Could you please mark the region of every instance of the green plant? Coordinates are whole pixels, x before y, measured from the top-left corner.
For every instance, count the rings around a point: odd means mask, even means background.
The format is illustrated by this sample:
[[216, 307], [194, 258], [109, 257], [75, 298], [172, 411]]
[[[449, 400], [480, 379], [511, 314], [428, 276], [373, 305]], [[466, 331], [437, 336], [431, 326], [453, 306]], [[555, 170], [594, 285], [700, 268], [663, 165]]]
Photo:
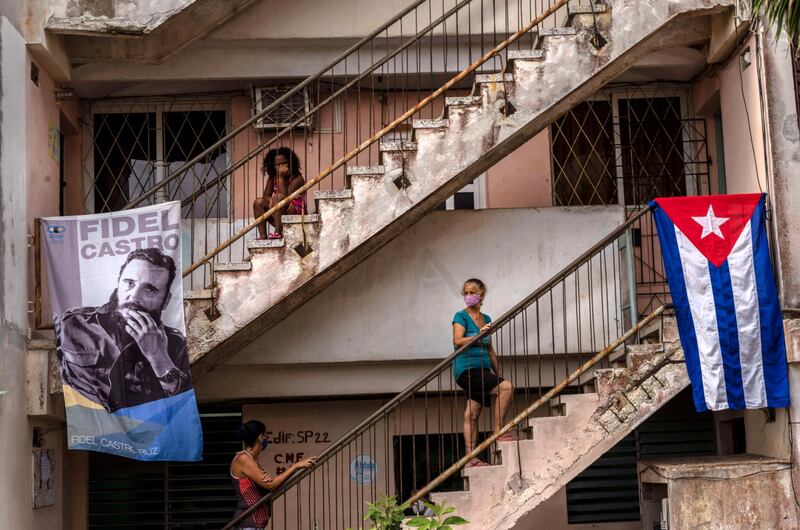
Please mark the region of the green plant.
[[373, 525], [373, 530], [400, 530], [404, 516], [404, 512], [409, 506], [408, 502], [398, 506], [396, 496], [388, 497], [384, 495], [379, 495], [378, 501], [371, 503], [367, 502], [367, 511], [364, 519], [370, 521]]
[[790, 40], [796, 47], [800, 47], [800, 0], [751, 0], [753, 13], [758, 13], [762, 15], [769, 24], [776, 28], [778, 38], [782, 31], [786, 31]]
[[407, 522], [407, 526], [417, 528], [424, 530], [452, 530], [451, 525], [462, 525], [469, 522], [457, 515], [447, 515], [455, 512], [455, 508], [442, 505], [438, 505], [426, 502], [424, 505], [435, 513], [430, 517], [419, 516]]
[[[375, 526], [370, 530], [401, 530], [404, 513], [410, 506], [408, 502], [398, 505], [396, 497], [380, 495], [378, 501], [373, 503], [367, 502], [367, 511], [364, 519], [369, 521]], [[451, 525], [463, 525], [469, 522], [458, 516], [450, 515], [456, 510], [452, 507], [442, 506], [429, 503], [423, 504], [435, 514], [431, 517], [418, 516], [407, 522], [407, 526], [424, 530], [452, 530]]]

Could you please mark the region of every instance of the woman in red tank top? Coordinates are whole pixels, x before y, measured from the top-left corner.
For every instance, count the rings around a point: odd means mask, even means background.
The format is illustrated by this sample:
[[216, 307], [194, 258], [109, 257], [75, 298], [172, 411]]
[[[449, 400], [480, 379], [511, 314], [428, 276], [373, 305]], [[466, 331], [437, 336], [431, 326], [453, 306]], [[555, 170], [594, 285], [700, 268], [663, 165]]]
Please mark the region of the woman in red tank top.
[[[300, 171], [300, 163], [299, 158], [289, 147], [282, 147], [275, 149], [271, 149], [265, 156], [263, 161], [262, 170], [267, 176], [266, 183], [262, 196], [256, 199], [253, 204], [254, 217], [258, 218], [305, 184], [305, 180]], [[267, 221], [258, 224], [259, 239], [277, 239], [282, 237], [282, 225], [281, 218], [282, 214], [297, 215], [307, 214], [306, 196], [304, 192], [272, 216], [270, 220], [275, 228], [274, 232], [267, 233]]]
[[[265, 425], [257, 420], [251, 420], [242, 425], [238, 431], [245, 447], [244, 451], [237, 452], [230, 466], [230, 473], [237, 498], [237, 505], [234, 518], [255, 504], [267, 493], [279, 487], [293, 474], [297, 471], [310, 468], [314, 465], [315, 457], [300, 461], [292, 465], [285, 471], [274, 477], [268, 474], [259, 463], [258, 459], [261, 452], [265, 450], [268, 444]], [[240, 521], [235, 528], [242, 530], [259, 530], [265, 528], [270, 518], [270, 514], [268, 506], [264, 504]]]

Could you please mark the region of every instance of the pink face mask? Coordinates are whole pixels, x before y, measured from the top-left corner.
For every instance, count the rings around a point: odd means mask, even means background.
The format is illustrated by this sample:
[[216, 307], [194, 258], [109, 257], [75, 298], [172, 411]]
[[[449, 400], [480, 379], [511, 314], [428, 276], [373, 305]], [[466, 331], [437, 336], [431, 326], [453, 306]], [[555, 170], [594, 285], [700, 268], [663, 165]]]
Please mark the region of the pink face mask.
[[465, 304], [469, 307], [472, 307], [478, 305], [481, 301], [481, 296], [478, 294], [466, 294], [468, 295], [464, 295], [464, 300]]

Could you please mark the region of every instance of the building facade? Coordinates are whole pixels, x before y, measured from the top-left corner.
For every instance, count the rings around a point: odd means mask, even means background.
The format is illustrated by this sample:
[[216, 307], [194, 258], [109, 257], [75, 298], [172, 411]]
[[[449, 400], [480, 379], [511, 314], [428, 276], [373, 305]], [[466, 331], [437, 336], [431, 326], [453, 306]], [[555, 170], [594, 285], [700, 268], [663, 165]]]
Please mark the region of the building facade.
[[[522, 411], [670, 300], [654, 228], [643, 208], [654, 197], [764, 192], [768, 194], [770, 238], [784, 316], [791, 383], [799, 385], [800, 252], [797, 248], [800, 159], [800, 66], [786, 38], [754, 20], [745, 3], [731, 0], [494, 2], [249, 0], [30, 1], [2, 3], [0, 157], [2, 211], [0, 405], [0, 525], [4, 528], [222, 528], [234, 511], [227, 464], [239, 445], [233, 433], [243, 419], [265, 421], [272, 443], [261, 463], [271, 473], [335, 447], [315, 478], [299, 483], [274, 505], [273, 528], [354, 528], [361, 524], [364, 503], [381, 493], [407, 498], [463, 456], [463, 402], [442, 362], [452, 352], [451, 315], [461, 308], [460, 291], [465, 278], [482, 277], [490, 287], [484, 311], [494, 317], [509, 315], [494, 338], [506, 377], [515, 382], [514, 413]], [[200, 464], [142, 463], [66, 449], [64, 406], [53, 364], [52, 321], [34, 236], [40, 217], [106, 212], [168, 200], [183, 202], [183, 263], [195, 268], [184, 276], [188, 340], [205, 435], [205, 459]], [[704, 514], [672, 480], [674, 468], [646, 465], [670, 456], [688, 459], [710, 477], [735, 461], [742, 469], [725, 483], [734, 489], [742, 476], [770, 477], [750, 485], [756, 499], [784, 489], [798, 459], [796, 407], [697, 415], [687, 399], [684, 382], [642, 408], [643, 413], [550, 482], [535, 499], [520, 494], [515, 528], [650, 528], [666, 496], [675, 521], [684, 513], [720, 518], [715, 528], [735, 528], [736, 515]], [[277, 145], [295, 150], [310, 188], [304, 215], [287, 218], [280, 244], [256, 242], [252, 203], [264, 193], [263, 154]], [[620, 389], [596, 376], [569, 382], [565, 409], [583, 410], [574, 395], [612, 396]], [[754, 516], [767, 528], [792, 528], [796, 504], [775, 493], [776, 510]], [[638, 328], [630, 342], [667, 344], [669, 321]], [[455, 474], [438, 492], [473, 489], [486, 482]], [[351, 430], [383, 407], [393, 407], [358, 433]], [[550, 433], [569, 447], [574, 424]], [[723, 485], [705, 493], [717, 501], [732, 492]], [[539, 419], [554, 414], [549, 404], [530, 413]], [[42, 486], [42, 453], [52, 465]], [[619, 371], [622, 358], [596, 367]]]

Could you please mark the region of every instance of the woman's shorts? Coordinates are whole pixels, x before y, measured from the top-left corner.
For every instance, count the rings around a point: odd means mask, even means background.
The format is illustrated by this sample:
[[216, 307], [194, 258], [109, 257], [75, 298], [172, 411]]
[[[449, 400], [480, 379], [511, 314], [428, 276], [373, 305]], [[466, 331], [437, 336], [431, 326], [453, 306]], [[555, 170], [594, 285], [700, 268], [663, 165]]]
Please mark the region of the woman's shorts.
[[495, 389], [504, 379], [498, 376], [489, 370], [484, 368], [473, 368], [465, 371], [457, 378], [456, 382], [458, 386], [464, 390], [467, 394], [468, 399], [474, 400], [484, 406], [489, 406], [491, 403], [491, 391]]

